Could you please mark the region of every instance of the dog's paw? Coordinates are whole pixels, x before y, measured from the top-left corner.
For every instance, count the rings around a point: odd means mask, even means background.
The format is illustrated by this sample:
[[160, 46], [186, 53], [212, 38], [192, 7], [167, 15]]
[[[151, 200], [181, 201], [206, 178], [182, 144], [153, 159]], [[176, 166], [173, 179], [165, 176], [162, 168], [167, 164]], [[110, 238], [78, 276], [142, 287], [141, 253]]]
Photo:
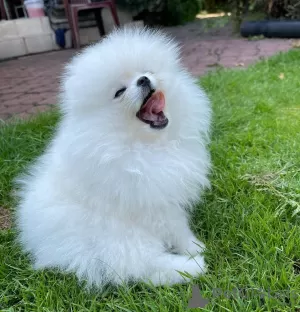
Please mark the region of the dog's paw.
[[176, 261], [171, 261], [169, 264], [168, 269], [165, 268], [161, 270], [155, 271], [150, 278], [151, 282], [152, 283], [157, 286], [162, 285], [166, 285], [181, 284], [189, 282], [194, 278], [207, 272], [206, 265], [203, 256], [198, 255], [191, 258], [184, 256], [173, 256]]
[[190, 237], [190, 238], [187, 243], [187, 245], [184, 252], [186, 252], [184, 253], [191, 256], [195, 256], [201, 253], [205, 250], [205, 246], [204, 243], [200, 242], [196, 237]]

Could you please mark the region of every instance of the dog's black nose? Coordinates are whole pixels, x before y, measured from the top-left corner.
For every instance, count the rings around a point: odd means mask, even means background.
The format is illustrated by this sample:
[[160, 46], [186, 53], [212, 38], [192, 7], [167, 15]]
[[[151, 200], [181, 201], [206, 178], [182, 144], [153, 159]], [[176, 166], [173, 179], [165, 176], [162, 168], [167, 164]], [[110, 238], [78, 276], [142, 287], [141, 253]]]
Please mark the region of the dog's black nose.
[[140, 77], [137, 81], [137, 86], [145, 87], [146, 86], [150, 86], [150, 82], [151, 83], [148, 77], [144, 76]]

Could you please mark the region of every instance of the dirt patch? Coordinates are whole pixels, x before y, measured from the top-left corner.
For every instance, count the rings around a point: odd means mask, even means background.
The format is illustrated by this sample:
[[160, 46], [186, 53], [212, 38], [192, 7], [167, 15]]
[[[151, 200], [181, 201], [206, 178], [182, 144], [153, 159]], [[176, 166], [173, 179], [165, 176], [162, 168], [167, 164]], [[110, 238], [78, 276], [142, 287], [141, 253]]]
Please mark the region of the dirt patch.
[[4, 208], [0, 206], [0, 230], [5, 230], [10, 228], [11, 226], [11, 218], [9, 210]]

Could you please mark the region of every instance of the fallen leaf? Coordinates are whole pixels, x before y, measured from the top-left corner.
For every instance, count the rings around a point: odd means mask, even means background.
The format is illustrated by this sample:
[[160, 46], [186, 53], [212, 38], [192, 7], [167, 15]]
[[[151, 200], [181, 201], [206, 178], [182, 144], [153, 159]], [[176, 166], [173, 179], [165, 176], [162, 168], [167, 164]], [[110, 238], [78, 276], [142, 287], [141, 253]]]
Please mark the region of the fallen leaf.
[[292, 47], [295, 48], [300, 48], [300, 40], [293, 40], [292, 43]]

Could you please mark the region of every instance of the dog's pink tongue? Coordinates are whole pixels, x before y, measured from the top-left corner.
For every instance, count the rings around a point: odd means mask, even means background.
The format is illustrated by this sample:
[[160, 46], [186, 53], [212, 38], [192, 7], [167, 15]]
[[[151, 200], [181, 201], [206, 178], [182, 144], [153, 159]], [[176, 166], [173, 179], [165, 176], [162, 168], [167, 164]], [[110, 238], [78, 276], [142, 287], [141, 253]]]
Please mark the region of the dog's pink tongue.
[[153, 94], [143, 106], [141, 109], [142, 118], [145, 120], [152, 121], [156, 121], [160, 119], [159, 113], [162, 112], [165, 106], [165, 101], [164, 94], [160, 91], [158, 91]]

